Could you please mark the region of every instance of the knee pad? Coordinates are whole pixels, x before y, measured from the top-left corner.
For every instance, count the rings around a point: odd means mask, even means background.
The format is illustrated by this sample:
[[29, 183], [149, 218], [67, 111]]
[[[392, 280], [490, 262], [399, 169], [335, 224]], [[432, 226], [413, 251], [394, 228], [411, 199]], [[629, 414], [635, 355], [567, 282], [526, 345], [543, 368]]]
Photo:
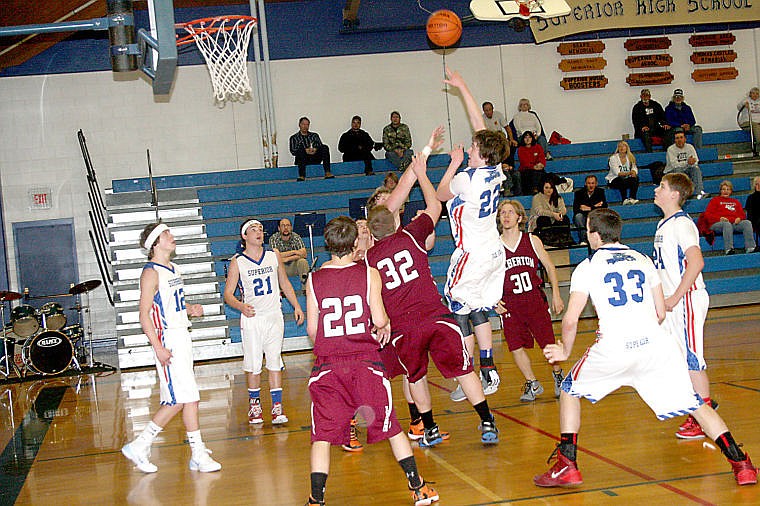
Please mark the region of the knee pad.
[[464, 337], [474, 333], [473, 332], [470, 327], [469, 322], [469, 315], [455, 314], [452, 315], [454, 319], [457, 323]]
[[473, 327], [483, 324], [488, 322], [488, 311], [475, 311], [470, 313], [469, 317], [472, 323]]

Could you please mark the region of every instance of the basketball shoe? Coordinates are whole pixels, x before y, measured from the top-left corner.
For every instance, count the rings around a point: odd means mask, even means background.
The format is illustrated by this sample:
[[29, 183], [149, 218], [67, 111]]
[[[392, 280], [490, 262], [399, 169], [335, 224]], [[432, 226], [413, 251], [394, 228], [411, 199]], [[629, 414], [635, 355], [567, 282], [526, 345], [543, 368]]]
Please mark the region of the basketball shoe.
[[428, 506], [439, 500], [439, 496], [436, 490], [423, 480], [421, 486], [417, 488], [409, 487], [412, 492], [412, 497], [415, 506]]
[[702, 429], [700, 425], [694, 417], [688, 417], [684, 425], [679, 428], [680, 429], [676, 432], [676, 436], [681, 439], [697, 439], [704, 438], [705, 434]]
[[483, 390], [485, 395], [490, 395], [496, 392], [500, 384], [500, 378], [498, 373], [495, 367], [491, 366], [481, 367], [480, 371]]
[[[683, 429], [690, 426], [695, 423], [697, 423], [693, 416], [694, 415], [689, 415], [685, 421], [679, 426], [679, 430]], [[718, 402], [711, 398], [710, 403], [710, 404], [713, 410], [717, 410], [718, 408]]]
[[325, 502], [323, 501], [317, 501], [310, 496], [305, 506], [325, 506]]
[[460, 402], [466, 400], [467, 398], [461, 386], [462, 385], [458, 385], [456, 389], [452, 391], [450, 395], [450, 399], [455, 402]]
[[758, 469], [754, 467], [750, 459], [749, 455], [745, 453], [745, 459], [741, 461], [737, 461], [729, 460], [732, 466], [734, 475], [738, 485], [749, 485], [757, 483], [757, 477]]
[[189, 469], [193, 471], [197, 471], [205, 473], [218, 471], [222, 468], [221, 464], [213, 460], [210, 455], [212, 452], [203, 445], [201, 447], [193, 449], [191, 458], [189, 462]]
[[429, 448], [439, 444], [443, 442], [443, 439], [441, 435], [437, 424], [429, 429], [424, 429], [423, 437], [418, 440], [419, 448]]
[[535, 401], [536, 397], [544, 392], [544, 388], [543, 387], [538, 380], [527, 380], [524, 385], [524, 389], [523, 393], [520, 397], [520, 401], [525, 402], [530, 402]]
[[249, 424], [263, 424], [263, 413], [261, 405], [259, 399], [249, 399], [249, 403], [248, 420]]
[[556, 372], [552, 372], [554, 383], [554, 393], [556, 398], [559, 398], [561, 393], [561, 385], [564, 378], [563, 372], [560, 368], [560, 370]]
[[363, 446], [360, 442], [358, 438], [358, 432], [356, 419], [352, 417], [350, 427], [350, 439], [349, 444], [345, 445], [341, 445], [343, 450], [349, 452], [359, 452], [363, 451]]
[[583, 483], [582, 477], [577, 467], [576, 462], [569, 459], [559, 451], [558, 445], [549, 458], [549, 463], [553, 458], [557, 458], [554, 464], [546, 473], [534, 476], [534, 484], [541, 487], [570, 487], [580, 485]]
[[[422, 438], [424, 434], [424, 425], [421, 419], [416, 422], [410, 422], [410, 426], [409, 430], [407, 434], [409, 438], [414, 441], [418, 440]], [[444, 441], [450, 439], [450, 433], [445, 431], [440, 431], [440, 435]]]
[[272, 420], [272, 424], [275, 425], [287, 423], [289, 421], [287, 417], [283, 412], [282, 403], [275, 403], [272, 408], [271, 412]]
[[495, 444], [499, 442], [498, 430], [495, 424], [494, 418], [492, 416], [490, 421], [481, 422], [478, 427], [481, 432], [481, 442], [484, 444]]
[[145, 473], [155, 473], [159, 468], [150, 462], [150, 446], [134, 441], [122, 447], [121, 451], [124, 456], [134, 463], [135, 466], [141, 471]]

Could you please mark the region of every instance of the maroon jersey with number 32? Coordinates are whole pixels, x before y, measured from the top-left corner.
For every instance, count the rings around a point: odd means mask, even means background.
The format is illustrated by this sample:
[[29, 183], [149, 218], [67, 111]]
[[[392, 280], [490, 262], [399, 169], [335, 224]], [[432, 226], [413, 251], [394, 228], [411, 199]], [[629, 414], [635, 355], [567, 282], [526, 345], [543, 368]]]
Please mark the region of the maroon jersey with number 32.
[[443, 304], [430, 268], [426, 250], [424, 246], [425, 240], [435, 229], [430, 215], [423, 213], [409, 224], [395, 233], [376, 242], [368, 251], [366, 257], [369, 265], [378, 269], [382, 282], [382, 296], [386, 311], [392, 323], [396, 321], [405, 321], [418, 318], [422, 315], [441, 315], [451, 312]]
[[345, 266], [336, 266], [328, 265], [311, 274], [312, 293], [319, 311], [318, 325], [313, 352], [318, 357], [348, 355], [377, 351], [380, 345], [371, 335], [372, 324], [369, 302], [369, 269], [365, 263], [353, 263]]

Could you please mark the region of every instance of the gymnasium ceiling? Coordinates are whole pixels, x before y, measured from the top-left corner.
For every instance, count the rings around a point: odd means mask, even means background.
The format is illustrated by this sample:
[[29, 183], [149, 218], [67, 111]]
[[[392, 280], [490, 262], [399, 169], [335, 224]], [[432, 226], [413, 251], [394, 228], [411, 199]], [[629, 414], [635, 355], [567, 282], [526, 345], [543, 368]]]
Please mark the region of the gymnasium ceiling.
[[[87, 20], [106, 16], [106, 0], [2, 0], [0, 12], [0, 26], [14, 26], [32, 24], [46, 24], [64, 20], [69, 21]], [[0, 38], [0, 69], [20, 64], [73, 34], [70, 32]], [[174, 8], [220, 6], [238, 4], [248, 4], [249, 0], [174, 0]], [[143, 0], [134, 0], [135, 10], [147, 9], [147, 2]], [[293, 0], [264, 0], [268, 3]]]

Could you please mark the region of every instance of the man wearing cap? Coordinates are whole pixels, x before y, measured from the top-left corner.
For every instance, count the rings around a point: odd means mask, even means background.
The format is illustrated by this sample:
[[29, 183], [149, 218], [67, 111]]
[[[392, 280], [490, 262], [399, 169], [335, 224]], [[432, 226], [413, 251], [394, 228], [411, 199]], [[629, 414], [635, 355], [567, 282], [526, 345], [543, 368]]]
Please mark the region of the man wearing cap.
[[652, 137], [659, 137], [664, 139], [666, 135], [666, 131], [671, 129], [670, 125], [666, 122], [665, 113], [661, 105], [657, 102], [651, 99], [651, 94], [650, 90], [645, 88], [641, 91], [640, 96], [641, 100], [633, 106], [632, 115], [632, 121], [634, 128], [634, 137], [641, 139], [647, 152], [652, 152]]
[[305, 278], [309, 271], [309, 265], [306, 259], [307, 251], [304, 243], [302, 239], [297, 233], [293, 232], [291, 223], [286, 217], [279, 221], [278, 231], [269, 238], [269, 245], [273, 250], [277, 250], [280, 254], [287, 276], [291, 277], [298, 276], [302, 283], [305, 283]]
[[687, 135], [693, 135], [692, 144], [697, 149], [702, 148], [702, 127], [696, 124], [696, 119], [690, 106], [685, 103], [683, 89], [675, 89], [671, 100], [665, 109], [665, 114], [666, 122], [672, 128], [668, 131], [667, 142], [668, 147], [674, 142], [674, 134], [673, 129], [680, 128]]
[[[281, 289], [293, 307], [296, 321], [299, 325], [303, 323], [304, 315], [283, 267], [279, 252], [264, 250], [264, 227], [258, 220], [250, 219], [241, 226], [241, 236], [245, 249], [230, 260], [224, 294], [226, 304], [240, 312], [241, 339], [243, 350], [243, 369], [246, 373], [249, 398], [248, 409], [248, 423], [261, 425], [264, 421], [260, 397], [261, 374], [265, 356], [272, 404], [271, 413], [272, 425], [287, 423], [288, 419], [283, 410], [282, 397], [282, 372], [283, 365], [281, 354], [284, 335], [284, 324], [280, 294]], [[234, 295], [239, 286], [242, 300]]]

